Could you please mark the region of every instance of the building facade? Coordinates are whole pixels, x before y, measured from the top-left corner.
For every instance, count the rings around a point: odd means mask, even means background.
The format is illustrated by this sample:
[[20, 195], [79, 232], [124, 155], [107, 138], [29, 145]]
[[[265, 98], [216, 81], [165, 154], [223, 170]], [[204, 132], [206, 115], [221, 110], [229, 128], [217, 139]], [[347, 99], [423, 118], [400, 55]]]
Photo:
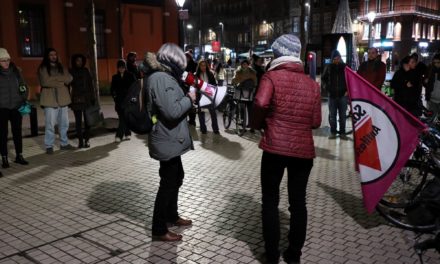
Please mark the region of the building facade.
[[[433, 54], [440, 51], [440, 0], [434, 0], [364, 0], [360, 2], [360, 12], [358, 18], [359, 23], [356, 24], [357, 30], [357, 41], [359, 42], [361, 58], [367, 47], [370, 39], [371, 46], [379, 47], [382, 51], [382, 60], [388, 63], [388, 68], [392, 70], [404, 56], [416, 51], [424, 60], [429, 61]], [[374, 18], [371, 24], [368, 18], [368, 13], [375, 14], [369, 19]]]
[[81, 53], [90, 59], [92, 45], [90, 36], [92, 22], [91, 3], [94, 2], [94, 17], [96, 33], [96, 46], [98, 77], [101, 88], [108, 87], [112, 76], [116, 71], [116, 60], [125, 57], [128, 52], [133, 51], [138, 52], [138, 59], [142, 59], [144, 51], [156, 51], [165, 42], [178, 42], [177, 6], [174, 0], [33, 0], [2, 0], [0, 11], [0, 47], [6, 48], [12, 56], [12, 60], [22, 69], [25, 78], [32, 91], [32, 97], [40, 91], [36, 72], [46, 48], [52, 47], [56, 49], [64, 66], [70, 67], [70, 56], [76, 53]]

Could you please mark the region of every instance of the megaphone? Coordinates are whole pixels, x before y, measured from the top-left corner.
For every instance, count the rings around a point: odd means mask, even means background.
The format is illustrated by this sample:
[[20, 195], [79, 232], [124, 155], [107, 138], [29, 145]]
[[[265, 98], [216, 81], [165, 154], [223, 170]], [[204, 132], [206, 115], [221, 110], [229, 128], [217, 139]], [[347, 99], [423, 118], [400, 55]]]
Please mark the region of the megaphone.
[[191, 73], [185, 71], [182, 75], [182, 79], [185, 83], [198, 90], [202, 94], [201, 98], [199, 102], [199, 106], [202, 107], [212, 105], [216, 108], [223, 100], [226, 95], [227, 90], [227, 86], [217, 86], [206, 83], [202, 79], [198, 78]]

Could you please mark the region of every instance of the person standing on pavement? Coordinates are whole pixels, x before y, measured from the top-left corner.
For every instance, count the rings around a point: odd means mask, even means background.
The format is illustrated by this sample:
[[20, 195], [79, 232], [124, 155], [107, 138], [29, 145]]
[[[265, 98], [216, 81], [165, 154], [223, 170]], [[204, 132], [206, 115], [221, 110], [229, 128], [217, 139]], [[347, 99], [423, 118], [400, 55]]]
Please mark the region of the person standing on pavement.
[[[90, 72], [85, 66], [86, 62], [86, 57], [81, 54], [74, 54], [71, 59], [71, 68], [69, 71], [73, 78], [73, 79], [70, 85], [70, 93], [72, 102], [70, 106], [74, 113], [76, 133], [78, 140], [78, 148], [89, 148], [90, 146], [89, 140], [90, 136], [90, 126], [85, 113], [86, 109], [96, 103], [96, 95]], [[84, 118], [84, 133], [82, 126], [83, 120]]]
[[193, 148], [193, 144], [190, 133], [187, 120], [187, 114], [196, 98], [195, 93], [191, 92], [185, 93], [183, 89], [182, 75], [186, 66], [186, 59], [183, 50], [176, 45], [171, 43], [166, 43], [162, 45], [157, 54], [157, 61], [149, 61], [150, 67], [154, 71], [148, 78], [145, 83], [148, 88], [148, 92], [151, 104], [151, 112], [152, 116], [158, 116], [157, 120], [148, 136], [148, 146], [150, 156], [160, 162], [159, 175], [161, 179], [154, 206], [152, 226], [152, 234], [154, 238], [163, 241], [180, 241], [183, 236], [169, 230], [166, 223], [178, 226], [188, 226], [192, 224], [191, 220], [183, 219], [178, 212], [178, 194], [184, 178], [184, 173], [181, 156]]
[[[214, 75], [211, 71], [206, 60], [203, 59], [199, 61], [196, 72], [196, 77], [199, 78], [205, 82], [212, 85], [217, 86], [217, 84]], [[198, 106], [197, 111], [199, 119], [201, 133], [206, 135], [207, 131], [206, 122], [204, 109], [200, 106], [201, 93], [198, 93], [196, 103]], [[210, 104], [207, 108], [210, 114], [211, 119], [211, 123], [212, 129], [215, 134], [220, 134], [218, 124], [217, 118], [217, 114], [215, 108], [213, 104]]]
[[421, 61], [419, 61], [419, 57], [417, 53], [414, 53], [410, 55], [410, 63], [409, 63], [411, 70], [414, 70], [416, 74], [418, 80], [417, 81], [417, 92], [418, 104], [416, 113], [416, 116], [420, 116], [422, 113], [423, 104], [422, 99], [422, 95], [423, 85], [426, 85], [428, 81], [427, 76], [427, 72], [428, 68], [427, 68], [426, 64]]
[[218, 86], [222, 86], [226, 84], [224, 84], [226, 73], [224, 66], [225, 65], [221, 62], [219, 62], [216, 67], [214, 73], [216, 81], [217, 79]]
[[[321, 77], [322, 84], [324, 84], [329, 95], [329, 99], [328, 103], [329, 109], [329, 114], [330, 132], [329, 139], [335, 139], [338, 131], [340, 138], [346, 140], [347, 138], [345, 133], [346, 121], [347, 103], [348, 105], [347, 91], [345, 79], [345, 70], [346, 64], [342, 61], [340, 53], [336, 50], [334, 50], [331, 55], [332, 63], [327, 66], [324, 71]], [[337, 117], [339, 117], [339, 132], [337, 129]]]
[[438, 115], [440, 112], [440, 52], [434, 55], [432, 60], [432, 64], [429, 69], [428, 74], [425, 96], [425, 98], [428, 103], [428, 109], [434, 113], [434, 115]]
[[115, 142], [120, 142], [124, 139], [126, 140], [130, 140], [131, 132], [126, 124], [125, 118], [123, 113], [122, 104], [128, 93], [128, 90], [132, 84], [136, 81], [136, 77], [132, 73], [127, 70], [125, 61], [121, 59], [117, 63], [117, 73], [112, 76], [111, 89], [111, 94], [114, 100], [115, 104], [115, 110], [117, 113], [119, 122], [115, 137]]
[[141, 78], [141, 74], [139, 70], [136, 62], [137, 58], [137, 53], [133, 51], [127, 54], [127, 58], [126, 62], [127, 66], [126, 67], [128, 72], [132, 73], [136, 78], [136, 79], [140, 79]]
[[68, 110], [68, 106], [71, 102], [71, 99], [68, 87], [72, 80], [72, 77], [59, 61], [56, 49], [50, 48], [45, 51], [43, 60], [38, 69], [38, 75], [41, 87], [40, 102], [40, 106], [43, 107], [45, 116], [45, 135], [44, 142], [47, 154], [53, 154], [54, 150], [55, 132], [55, 126], [57, 123], [59, 131], [61, 150], [70, 150], [74, 148], [68, 142], [67, 132], [69, 125]]
[[275, 58], [272, 62], [268, 70], [262, 77], [254, 103], [254, 112], [250, 127], [264, 130], [259, 146], [263, 151], [261, 166], [262, 212], [263, 233], [267, 263], [278, 263], [279, 257], [280, 224], [278, 207], [280, 194], [280, 184], [286, 167], [288, 172], [288, 188], [290, 219], [290, 230], [288, 235], [289, 245], [282, 255], [287, 263], [299, 263], [306, 236], [307, 223], [306, 190], [308, 180], [313, 164], [315, 153], [312, 129], [318, 128], [321, 123], [321, 105], [320, 90], [318, 84], [304, 74], [303, 64], [300, 59], [301, 43], [297, 36], [286, 34], [276, 39], [272, 46]]
[[386, 65], [380, 59], [379, 53], [377, 48], [372, 47], [368, 49], [368, 60], [362, 63], [358, 69], [357, 73], [369, 82], [378, 89], [381, 90], [383, 84], [385, 80], [386, 72]]
[[6, 49], [0, 47], [0, 150], [2, 158], [2, 168], [9, 168], [7, 143], [8, 139], [8, 121], [10, 122], [16, 154], [15, 163], [26, 165], [29, 163], [22, 157], [23, 148], [22, 137], [22, 116], [18, 110], [23, 103], [25, 102], [28, 95], [28, 90], [19, 68], [11, 61], [11, 57]]
[[402, 59], [400, 68], [393, 76], [390, 86], [394, 90], [394, 94], [393, 99], [401, 106], [409, 112], [415, 116], [417, 116], [418, 110], [418, 85], [420, 80], [415, 70], [411, 68], [411, 60], [412, 60], [410, 56], [406, 56], [406, 57]]

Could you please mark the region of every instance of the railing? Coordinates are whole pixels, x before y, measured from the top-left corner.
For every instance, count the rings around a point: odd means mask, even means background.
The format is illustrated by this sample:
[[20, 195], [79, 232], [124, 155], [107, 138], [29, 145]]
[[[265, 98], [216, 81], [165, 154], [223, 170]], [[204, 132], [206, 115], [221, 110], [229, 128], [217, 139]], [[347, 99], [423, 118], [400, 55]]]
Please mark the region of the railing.
[[[393, 10], [390, 10], [389, 7], [377, 9], [372, 9], [368, 11], [373, 11], [377, 13], [378, 14], [407, 14], [412, 12], [416, 12], [424, 14], [439, 16], [440, 18], [440, 11], [438, 10], [427, 8], [422, 6], [408, 5], [395, 5]], [[363, 8], [362, 8], [360, 13], [365, 13], [365, 9]], [[366, 14], [362, 15], [366, 17]]]

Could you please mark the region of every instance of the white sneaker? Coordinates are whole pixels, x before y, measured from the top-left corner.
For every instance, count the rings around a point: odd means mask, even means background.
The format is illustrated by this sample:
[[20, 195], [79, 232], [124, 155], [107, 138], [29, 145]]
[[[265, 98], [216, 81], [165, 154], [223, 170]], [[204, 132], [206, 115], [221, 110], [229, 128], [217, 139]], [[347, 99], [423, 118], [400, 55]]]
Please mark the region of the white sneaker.
[[121, 142], [123, 140], [121, 138], [117, 137], [116, 136], [114, 142], [117, 143]]

